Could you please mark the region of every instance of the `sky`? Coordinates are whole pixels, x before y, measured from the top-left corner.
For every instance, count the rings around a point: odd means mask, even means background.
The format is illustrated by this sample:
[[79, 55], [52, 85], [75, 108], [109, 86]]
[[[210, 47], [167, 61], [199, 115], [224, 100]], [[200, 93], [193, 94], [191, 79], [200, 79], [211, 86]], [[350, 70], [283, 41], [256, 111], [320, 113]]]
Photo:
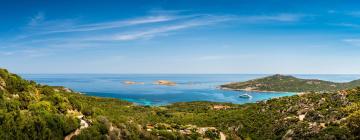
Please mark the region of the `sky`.
[[349, 0], [265, 0], [128, 0], [51, 0], [2, 0], [0, 4], [0, 66], [16, 73], [122, 73], [135, 74], [139, 73], [188, 74], [273, 74], [277, 73], [286, 74], [360, 74], [360, 2]]

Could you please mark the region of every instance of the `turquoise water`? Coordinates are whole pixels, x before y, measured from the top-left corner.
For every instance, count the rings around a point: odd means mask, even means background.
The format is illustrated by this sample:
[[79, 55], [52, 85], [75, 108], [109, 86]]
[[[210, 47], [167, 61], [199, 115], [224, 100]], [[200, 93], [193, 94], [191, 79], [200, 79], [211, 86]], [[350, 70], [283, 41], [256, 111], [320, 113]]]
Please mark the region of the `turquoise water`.
[[[176, 102], [205, 101], [220, 102], [228, 102], [240, 104], [244, 103], [260, 101], [278, 97], [295, 95], [293, 93], [255, 92], [235, 91], [221, 90], [217, 88], [219, 85], [230, 82], [239, 81], [244, 81], [256, 78], [267, 76], [267, 75], [242, 74], [222, 75], [211, 74], [207, 75], [178, 75], [174, 74], [170, 75], [128, 74], [21, 74], [25, 79], [32, 80], [42, 84], [46, 84], [56, 86], [64, 86], [92, 96], [107, 97], [117, 98], [143, 105], [164, 105]], [[306, 78], [313, 78], [341, 82], [346, 82], [360, 78], [360, 75], [296, 75], [297, 77]], [[170, 86], [154, 85], [153, 82], [157, 80], [168, 80], [176, 82], [177, 86]], [[141, 82], [146, 83], [142, 85], [124, 85], [123, 82], [127, 80]], [[239, 98], [238, 96], [246, 93], [250, 95], [254, 98], [248, 99]]]

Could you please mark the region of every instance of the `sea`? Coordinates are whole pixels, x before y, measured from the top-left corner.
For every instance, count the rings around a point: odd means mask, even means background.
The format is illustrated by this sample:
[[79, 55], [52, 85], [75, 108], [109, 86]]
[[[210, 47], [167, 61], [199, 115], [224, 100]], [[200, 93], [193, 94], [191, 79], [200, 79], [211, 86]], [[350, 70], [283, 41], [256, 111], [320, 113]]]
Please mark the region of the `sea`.
[[[218, 88], [220, 85], [232, 82], [239, 82], [269, 76], [265, 74], [19, 74], [27, 80], [32, 80], [42, 84], [54, 86], [64, 86], [85, 94], [91, 96], [116, 98], [134, 103], [139, 105], [154, 106], [160, 106], [178, 102], [206, 101], [217, 102], [223, 102], [239, 104], [249, 103], [281, 97], [295, 95], [295, 93], [287, 92], [254, 92], [238, 91], [222, 90]], [[336, 82], [346, 82], [358, 79], [360, 79], [360, 75], [294, 75], [295, 77], [309, 79], [318, 79]], [[158, 80], [166, 80], [178, 83], [174, 86], [157, 85], [153, 83]], [[124, 81], [129, 81], [142, 82], [145, 84], [138, 84], [130, 85], [124, 84]], [[252, 98], [240, 98], [238, 97], [243, 94], [248, 94], [252, 96]]]

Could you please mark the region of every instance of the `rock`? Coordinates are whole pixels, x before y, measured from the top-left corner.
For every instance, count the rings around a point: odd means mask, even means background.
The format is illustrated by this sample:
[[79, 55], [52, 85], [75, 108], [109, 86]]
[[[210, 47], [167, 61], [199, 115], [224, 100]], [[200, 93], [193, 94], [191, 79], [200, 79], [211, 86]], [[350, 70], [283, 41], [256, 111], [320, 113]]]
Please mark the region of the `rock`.
[[218, 130], [214, 127], [199, 127], [197, 131], [198, 133], [204, 135], [206, 131], [211, 130]]
[[17, 94], [12, 94], [12, 98], [19, 98], [19, 95]]
[[215, 110], [224, 110], [232, 108], [230, 106], [222, 105], [214, 105], [213, 108]]
[[5, 80], [3, 80], [0, 76], [0, 90], [4, 90], [6, 86], [6, 84]]
[[171, 86], [175, 86], [176, 84], [176, 83], [171, 81], [165, 80], [159, 80], [157, 81], [153, 84], [162, 85]]
[[123, 81], [123, 84], [128, 85], [142, 84], [144, 84], [144, 82], [140, 82], [130, 81]]
[[0, 76], [0, 86], [5, 87], [6, 85], [5, 79], [4, 81]]
[[320, 123], [320, 127], [325, 128], [326, 126], [326, 124], [324, 123]]
[[252, 91], [256, 89], [257, 88], [251, 87], [247, 87], [243, 90], [248, 91]]
[[68, 88], [61, 86], [53, 86], [54, 91], [57, 92], [66, 92], [68, 93], [75, 92], [69, 88]]
[[67, 88], [63, 88], [64, 91], [67, 92], [73, 92], [71, 89]]
[[146, 127], [148, 129], [154, 129], [154, 126], [150, 124], [147, 124]]
[[303, 121], [306, 115], [307, 114], [301, 114], [303, 115], [299, 115], [299, 117], [298, 117], [300, 121]]

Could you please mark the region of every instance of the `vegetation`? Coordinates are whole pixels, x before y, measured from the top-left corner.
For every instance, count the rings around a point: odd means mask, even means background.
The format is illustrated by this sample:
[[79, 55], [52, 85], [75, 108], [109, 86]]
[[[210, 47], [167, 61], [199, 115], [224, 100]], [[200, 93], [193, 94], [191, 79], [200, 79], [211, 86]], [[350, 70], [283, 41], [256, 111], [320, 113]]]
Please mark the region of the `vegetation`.
[[80, 120], [77, 116], [84, 115], [84, 119], [90, 126], [81, 130], [78, 135], [74, 135], [71, 139], [142, 139], [201, 139], [205, 138], [214, 139], [220, 139], [220, 133], [224, 133], [227, 139], [285, 139], [289, 138], [296, 139], [360, 139], [360, 88], [339, 91], [320, 94], [316, 93], [273, 99], [266, 101], [241, 105], [225, 103], [203, 102], [176, 103], [171, 105], [158, 107], [138, 106], [128, 102], [115, 99], [92, 97], [72, 92], [62, 87], [54, 87], [39, 85], [34, 82], [23, 80], [19, 76], [8, 73], [5, 69], [0, 69], [0, 139], [63, 139], [80, 127]]
[[251, 80], [244, 82], [237, 82], [224, 85], [221, 86], [221, 88], [228, 89], [242, 90], [259, 91], [268, 91], [291, 92], [312, 92], [310, 91], [319, 92], [335, 91], [354, 88], [358, 86], [360, 86], [360, 80], [357, 80], [345, 83], [338, 83], [326, 81], [310, 79], [300, 79], [292, 76], [288, 76], [282, 75], [277, 74], [272, 76], [267, 77], [253, 80]]

